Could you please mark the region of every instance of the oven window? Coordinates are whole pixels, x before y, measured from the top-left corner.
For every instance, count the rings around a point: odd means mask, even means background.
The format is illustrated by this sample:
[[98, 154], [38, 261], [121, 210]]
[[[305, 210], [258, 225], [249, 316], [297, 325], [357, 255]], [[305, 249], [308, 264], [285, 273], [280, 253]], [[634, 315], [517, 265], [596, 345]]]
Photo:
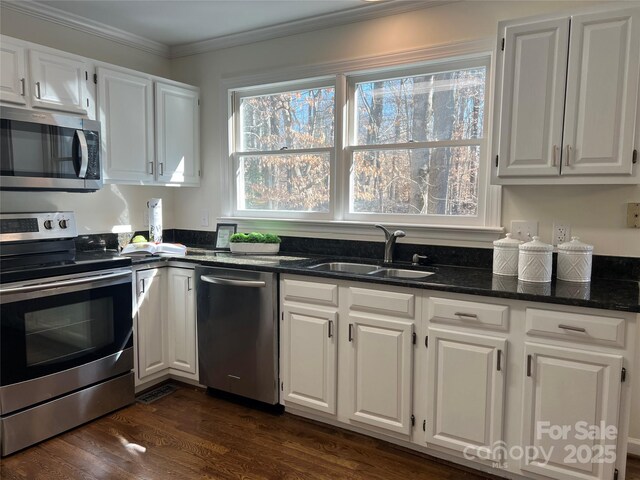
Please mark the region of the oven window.
[[34, 292], [16, 295], [14, 301], [7, 301], [5, 296], [0, 313], [0, 385], [4, 386], [56, 373], [92, 362], [120, 352], [126, 348], [132, 347], [132, 289], [130, 280], [121, 283], [95, 288], [81, 286], [60, 294], [50, 291], [45, 294]]
[[66, 360], [83, 355], [110, 345], [114, 340], [113, 309], [113, 300], [109, 297], [38, 310], [26, 313], [25, 319], [26, 361], [28, 367]]

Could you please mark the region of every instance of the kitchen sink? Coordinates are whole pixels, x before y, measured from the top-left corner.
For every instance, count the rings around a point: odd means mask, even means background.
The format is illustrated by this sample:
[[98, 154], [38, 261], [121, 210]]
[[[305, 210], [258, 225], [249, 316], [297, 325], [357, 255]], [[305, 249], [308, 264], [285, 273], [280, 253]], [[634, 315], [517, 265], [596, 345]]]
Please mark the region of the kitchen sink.
[[434, 272], [412, 270], [392, 268], [382, 268], [372, 272], [371, 273], [372, 276], [387, 278], [408, 279], [416, 279], [425, 278], [429, 276], [434, 274]]
[[341, 272], [357, 274], [368, 274], [379, 269], [379, 267], [375, 265], [345, 262], [326, 262], [328, 263], [323, 263], [309, 267], [311, 269], [320, 271]]

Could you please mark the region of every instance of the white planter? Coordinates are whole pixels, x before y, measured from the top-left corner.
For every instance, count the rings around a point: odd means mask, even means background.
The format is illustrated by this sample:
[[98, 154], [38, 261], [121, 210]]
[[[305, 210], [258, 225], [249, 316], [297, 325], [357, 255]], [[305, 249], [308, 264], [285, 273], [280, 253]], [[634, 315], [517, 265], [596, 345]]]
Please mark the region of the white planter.
[[275, 254], [279, 252], [280, 247], [280, 243], [235, 243], [231, 242], [230, 245], [230, 249], [232, 253], [239, 254]]

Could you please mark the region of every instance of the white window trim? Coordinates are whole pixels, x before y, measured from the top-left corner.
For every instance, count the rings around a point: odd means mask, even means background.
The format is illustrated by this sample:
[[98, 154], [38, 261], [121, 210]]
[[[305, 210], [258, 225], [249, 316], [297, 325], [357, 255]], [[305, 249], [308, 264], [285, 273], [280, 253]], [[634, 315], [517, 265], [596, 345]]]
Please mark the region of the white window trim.
[[[459, 60], [484, 56], [489, 58], [489, 73], [485, 87], [486, 98], [485, 129], [483, 150], [488, 159], [492, 135], [493, 97], [496, 67], [496, 43], [494, 38], [464, 42], [459, 42], [377, 56], [363, 57], [350, 60], [279, 69], [236, 77], [223, 78], [221, 82], [220, 100], [227, 108], [223, 132], [220, 190], [223, 200], [223, 214], [218, 220], [236, 222], [241, 230], [267, 230], [283, 235], [334, 238], [338, 235], [342, 238], [361, 240], [379, 240], [379, 232], [370, 227], [380, 219], [368, 221], [342, 218], [346, 210], [349, 176], [335, 171], [337, 165], [345, 166], [343, 146], [347, 144], [347, 129], [342, 123], [342, 109], [347, 108], [347, 86], [346, 75], [365, 75], [377, 70], [398, 68], [405, 71], [431, 62]], [[283, 218], [281, 212], [245, 211], [240, 215], [234, 209], [235, 188], [234, 165], [230, 146], [234, 140], [232, 92], [239, 89], [249, 90], [258, 84], [261, 92], [266, 87], [292, 83], [292, 79], [302, 79], [302, 82], [323, 81], [330, 77], [335, 78], [336, 117], [335, 130], [344, 134], [336, 136], [335, 154], [331, 172], [333, 200], [329, 218], [306, 217], [302, 214], [296, 218]], [[447, 244], [454, 241], [461, 245], [476, 246], [486, 246], [503, 234], [504, 228], [500, 226], [501, 214], [501, 187], [490, 183], [490, 163], [486, 161], [481, 164], [486, 171], [479, 187], [485, 189], [483, 209], [479, 207], [478, 224], [470, 225], [467, 217], [460, 217], [461, 224], [456, 225], [452, 217], [447, 217], [447, 224], [421, 223], [410, 223], [405, 216], [399, 216], [397, 221], [385, 216], [385, 222], [405, 229], [413, 243], [433, 242]]]

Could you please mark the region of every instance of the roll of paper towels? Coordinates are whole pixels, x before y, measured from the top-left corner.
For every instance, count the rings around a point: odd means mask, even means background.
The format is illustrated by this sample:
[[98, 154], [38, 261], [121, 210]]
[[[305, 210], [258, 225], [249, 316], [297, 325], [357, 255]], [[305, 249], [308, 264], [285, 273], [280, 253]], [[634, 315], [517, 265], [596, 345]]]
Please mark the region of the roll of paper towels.
[[149, 217], [149, 241], [154, 242], [162, 242], [163, 229], [162, 226], [162, 199], [156, 198], [152, 198], [147, 202]]

